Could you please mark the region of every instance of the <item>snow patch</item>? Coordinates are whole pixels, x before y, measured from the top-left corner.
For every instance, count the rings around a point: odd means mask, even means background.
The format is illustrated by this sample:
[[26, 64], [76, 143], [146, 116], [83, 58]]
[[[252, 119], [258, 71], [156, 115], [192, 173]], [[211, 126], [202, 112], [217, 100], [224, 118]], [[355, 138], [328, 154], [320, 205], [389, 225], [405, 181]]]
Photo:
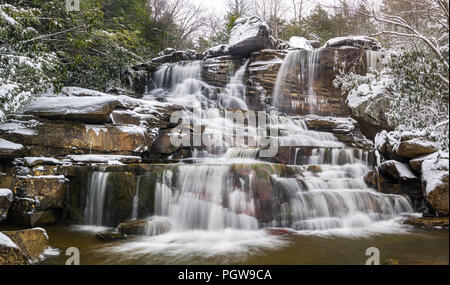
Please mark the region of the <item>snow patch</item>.
[[12, 150], [14, 151], [23, 149], [23, 145], [14, 143], [0, 138], [0, 149], [8, 150]]
[[311, 44], [307, 39], [303, 37], [294, 36], [290, 38], [289, 43], [292, 48], [299, 49], [308, 50], [312, 50], [313, 48]]

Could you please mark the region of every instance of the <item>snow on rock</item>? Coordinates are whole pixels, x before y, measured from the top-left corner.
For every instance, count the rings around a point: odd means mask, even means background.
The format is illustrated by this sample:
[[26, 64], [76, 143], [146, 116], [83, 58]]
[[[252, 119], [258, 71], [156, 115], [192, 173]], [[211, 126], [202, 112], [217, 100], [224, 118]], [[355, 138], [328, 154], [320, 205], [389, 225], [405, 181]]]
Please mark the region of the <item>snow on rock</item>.
[[413, 159], [409, 161], [409, 164], [413, 170], [414, 169], [417, 173], [421, 173], [422, 165], [423, 161], [428, 160], [436, 160], [439, 156], [439, 152], [437, 152], [427, 155], [423, 155]]
[[449, 159], [433, 159], [431, 160], [424, 160], [422, 164], [422, 187], [424, 195], [427, 200], [432, 207], [438, 214], [443, 215], [448, 215], [449, 211]]
[[408, 140], [400, 142], [395, 148], [395, 153], [402, 157], [411, 158], [415, 158], [424, 155], [430, 154], [437, 151], [439, 147], [438, 143], [431, 141], [423, 136], [422, 138], [415, 138]]
[[298, 49], [308, 50], [312, 50], [313, 48], [310, 42], [310, 41], [303, 37], [294, 36], [290, 38], [289, 43], [291, 47], [291, 48]]
[[10, 197], [12, 201], [12, 195], [13, 195], [11, 190], [2, 188], [0, 188], [0, 197]]
[[67, 97], [59, 96], [57, 97], [38, 97], [37, 100], [25, 107], [24, 114], [32, 115], [45, 118], [54, 119], [76, 120], [86, 122], [105, 123], [109, 121], [110, 114], [111, 114], [117, 104], [117, 98], [114, 96], [102, 96], [94, 97], [90, 96], [86, 97], [68, 96]]
[[346, 37], [341, 37], [333, 38], [329, 40], [325, 43], [324, 47], [336, 47], [349, 46], [354, 47], [374, 50], [378, 50], [381, 49], [381, 45], [379, 41], [376, 39], [371, 37], [363, 36], [348, 36]]
[[39, 125], [42, 125], [42, 123], [36, 120], [32, 119], [28, 119], [25, 121], [13, 120], [9, 120], [8, 122], [1, 124], [0, 125], [0, 133], [2, 132], [8, 134], [16, 134], [26, 136], [33, 136], [37, 135], [37, 133], [33, 128]]
[[203, 58], [205, 59], [222, 56], [229, 55], [229, 45], [227, 44], [222, 44], [210, 48], [203, 52]]
[[85, 97], [90, 96], [111, 96], [111, 95], [106, 93], [94, 90], [78, 87], [63, 87], [61, 91], [61, 94], [67, 96]]
[[69, 155], [65, 157], [73, 162], [90, 163], [106, 163], [110, 164], [129, 163], [138, 163], [142, 162], [142, 161], [141, 157], [137, 156], [133, 156], [111, 155]]
[[2, 233], [0, 231], [0, 246], [15, 248], [18, 248], [18, 246], [8, 237]]
[[20, 155], [23, 148], [23, 145], [14, 143], [1, 138], [0, 139], [0, 157], [11, 157], [18, 156]]
[[418, 177], [415, 175], [407, 164], [403, 163], [393, 160], [389, 160], [380, 164], [379, 169], [380, 173], [385, 174], [394, 178], [398, 181], [418, 181]]
[[24, 157], [24, 166], [31, 167], [31, 166], [42, 165], [59, 165], [65, 163], [55, 158], [43, 157]]
[[260, 18], [256, 16], [251, 17], [241, 17], [236, 20], [230, 34], [229, 45], [230, 45], [229, 50], [231, 55], [242, 56], [246, 56], [255, 51], [267, 48], [276, 48], [276, 41], [272, 35], [272, 29]]

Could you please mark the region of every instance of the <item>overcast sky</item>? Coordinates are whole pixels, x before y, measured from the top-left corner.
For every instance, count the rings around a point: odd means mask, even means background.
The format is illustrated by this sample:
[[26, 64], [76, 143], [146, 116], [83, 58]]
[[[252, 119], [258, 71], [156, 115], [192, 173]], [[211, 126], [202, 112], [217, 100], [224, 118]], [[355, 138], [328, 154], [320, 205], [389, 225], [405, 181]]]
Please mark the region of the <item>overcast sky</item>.
[[[222, 14], [224, 15], [226, 11], [226, 0], [189, 0], [194, 3], [203, 5], [203, 7], [213, 10], [218, 14]], [[332, 5], [339, 2], [339, 0], [308, 0], [308, 4], [315, 6], [314, 4]], [[381, 0], [371, 0], [376, 3], [382, 2], [381, 1]], [[286, 4], [290, 5], [292, 1], [290, 0], [285, 2], [288, 3]]]

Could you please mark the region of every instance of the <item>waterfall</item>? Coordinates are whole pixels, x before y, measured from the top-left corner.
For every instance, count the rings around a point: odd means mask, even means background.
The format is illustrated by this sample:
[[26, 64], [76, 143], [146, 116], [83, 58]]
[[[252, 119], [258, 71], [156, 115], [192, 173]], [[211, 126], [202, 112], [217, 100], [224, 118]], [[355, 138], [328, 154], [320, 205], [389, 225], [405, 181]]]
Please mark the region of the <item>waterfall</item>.
[[[300, 87], [303, 86], [304, 94], [308, 96], [305, 97], [305, 103], [309, 105], [310, 114], [313, 114], [317, 104], [316, 93], [314, 89], [314, 84], [319, 72], [319, 61], [321, 49], [314, 49], [309, 51], [295, 50], [289, 51], [284, 60], [277, 75], [272, 98], [272, 105], [278, 108], [278, 110], [284, 110], [287, 108], [281, 104], [286, 95], [291, 100], [290, 90], [292, 85]], [[291, 108], [296, 108], [299, 103], [297, 102], [291, 102]]]
[[247, 110], [247, 106], [245, 102], [246, 85], [244, 84], [244, 80], [245, 74], [248, 64], [250, 60], [248, 59], [235, 73], [231, 78], [224, 91], [221, 95], [220, 102], [221, 100], [221, 107], [228, 108], [238, 108], [242, 110]]
[[88, 190], [86, 201], [86, 204], [84, 214], [85, 224], [90, 225], [101, 226], [103, 225], [105, 197], [107, 189], [109, 173], [105, 172], [95, 172], [91, 174], [89, 181]]
[[135, 195], [133, 198], [133, 204], [131, 220], [136, 220], [138, 216], [139, 202], [139, 193], [141, 176], [138, 176], [137, 179], [135, 190]]
[[368, 50], [367, 49], [365, 54], [366, 56], [366, 61], [367, 71], [374, 70], [378, 70], [378, 63], [380, 56], [380, 52], [378, 51]]
[[[163, 175], [162, 182], [157, 185], [156, 192], [155, 207], [157, 215], [169, 217], [173, 224], [176, 231], [191, 230], [197, 229], [206, 230], [220, 230], [228, 228], [252, 230], [258, 229], [258, 223], [255, 217], [252, 216], [254, 212], [254, 204], [253, 197], [247, 193], [240, 187], [233, 186], [232, 176], [230, 174], [230, 166], [226, 165], [180, 165], [176, 167], [177, 175], [173, 175], [172, 171], [168, 170]], [[226, 200], [227, 206], [223, 205]]]
[[166, 88], [173, 89], [179, 84], [183, 83], [186, 79], [195, 79], [199, 80], [201, 77], [201, 61], [195, 61], [191, 62], [171, 63], [164, 64], [155, 72], [154, 76], [154, 80], [157, 88]]

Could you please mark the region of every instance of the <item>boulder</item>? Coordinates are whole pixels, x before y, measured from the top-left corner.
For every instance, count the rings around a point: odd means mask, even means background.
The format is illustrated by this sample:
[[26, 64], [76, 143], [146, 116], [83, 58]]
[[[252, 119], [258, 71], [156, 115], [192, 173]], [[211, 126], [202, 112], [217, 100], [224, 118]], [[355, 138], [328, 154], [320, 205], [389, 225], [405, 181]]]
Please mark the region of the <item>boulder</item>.
[[18, 157], [22, 155], [23, 145], [14, 143], [4, 139], [0, 138], [0, 158], [9, 158]]
[[61, 91], [61, 95], [69, 96], [70, 97], [76, 96], [77, 97], [88, 97], [90, 96], [95, 97], [106, 96], [110, 96], [111, 94], [98, 91], [79, 87], [73, 87], [69, 86], [67, 87], [63, 87]]
[[119, 232], [107, 231], [105, 232], [101, 232], [96, 234], [96, 239], [100, 241], [106, 242], [110, 242], [122, 240], [126, 239], [127, 237], [126, 235]]
[[414, 171], [420, 174], [421, 173], [422, 165], [423, 161], [427, 160], [431, 160], [436, 159], [439, 157], [439, 152], [437, 152], [427, 155], [423, 155], [413, 159], [409, 161], [409, 164]]
[[369, 139], [374, 139], [377, 133], [387, 130], [392, 131], [396, 127], [390, 123], [385, 114], [385, 110], [389, 109], [391, 101], [388, 96], [382, 92], [377, 93], [373, 90], [384, 90], [382, 89], [371, 89], [368, 84], [362, 84], [348, 94], [346, 102], [353, 118], [358, 121], [362, 133]]
[[341, 37], [333, 38], [329, 40], [325, 43], [324, 47], [339, 47], [348, 46], [366, 49], [377, 50], [381, 49], [381, 45], [379, 41], [376, 39], [371, 37], [363, 36], [349, 36], [345, 37]]
[[90, 96], [86, 97], [76, 96], [58, 96], [56, 97], [38, 97], [36, 101], [26, 106], [24, 110], [24, 114], [31, 115], [43, 118], [64, 120], [69, 121], [79, 121], [89, 123], [97, 123], [102, 124], [110, 121], [110, 116], [118, 102], [115, 96]]
[[449, 217], [435, 218], [428, 218], [424, 217], [416, 218], [412, 217], [407, 219], [403, 221], [403, 224], [411, 225], [415, 227], [424, 228], [447, 227], [449, 227]]
[[314, 49], [313, 48], [311, 44], [310, 41], [309, 41], [303, 37], [294, 36], [290, 38], [289, 43], [290, 47], [294, 49], [310, 50]]
[[205, 59], [224, 56], [230, 55], [229, 49], [229, 45], [227, 44], [222, 44], [210, 48], [203, 52], [203, 58]]
[[1, 223], [6, 219], [8, 212], [13, 200], [13, 194], [11, 190], [7, 189], [1, 189], [0, 187], [0, 223]]
[[47, 248], [48, 244], [48, 238], [47, 234], [45, 230], [41, 228], [35, 228], [31, 229], [15, 231], [6, 231], [2, 233], [9, 237], [22, 251], [25, 255], [31, 259], [37, 259], [43, 252]]
[[148, 223], [147, 219], [143, 220], [140, 220], [125, 222], [119, 224], [118, 229], [119, 233], [126, 235], [146, 235]]
[[296, 235], [297, 233], [296, 231], [288, 228], [267, 228], [264, 230], [267, 234], [277, 236], [283, 236]]
[[320, 48], [320, 41], [318, 40], [309, 40], [310, 45], [314, 48]]
[[276, 47], [276, 41], [272, 35], [272, 29], [262, 20], [256, 16], [251, 17], [242, 17], [237, 19], [230, 33], [229, 46], [229, 51], [231, 55], [246, 57], [248, 57], [252, 52], [264, 49], [271, 49]]
[[148, 219], [142, 220], [138, 220], [127, 222], [122, 223], [118, 226], [118, 230], [121, 234], [132, 235], [144, 235], [153, 236], [163, 234], [171, 230], [172, 226], [168, 219], [163, 217], [153, 217]]
[[378, 170], [381, 174], [388, 176], [398, 181], [412, 182], [416, 182], [419, 180], [417, 176], [413, 173], [408, 164], [403, 163], [393, 160], [388, 160], [379, 165]]
[[396, 148], [395, 153], [400, 156], [412, 159], [418, 157], [422, 155], [427, 155], [435, 152], [439, 149], [439, 145], [435, 142], [433, 142], [425, 138], [416, 138], [409, 140], [405, 141], [401, 141]]
[[431, 206], [436, 212], [439, 216], [444, 216], [448, 215], [449, 211], [449, 159], [438, 159], [436, 160], [427, 160], [423, 161], [422, 166], [422, 188], [424, 196]]
[[23, 253], [21, 249], [7, 236], [0, 231], [0, 265], [29, 265], [30, 263], [27, 256]]

